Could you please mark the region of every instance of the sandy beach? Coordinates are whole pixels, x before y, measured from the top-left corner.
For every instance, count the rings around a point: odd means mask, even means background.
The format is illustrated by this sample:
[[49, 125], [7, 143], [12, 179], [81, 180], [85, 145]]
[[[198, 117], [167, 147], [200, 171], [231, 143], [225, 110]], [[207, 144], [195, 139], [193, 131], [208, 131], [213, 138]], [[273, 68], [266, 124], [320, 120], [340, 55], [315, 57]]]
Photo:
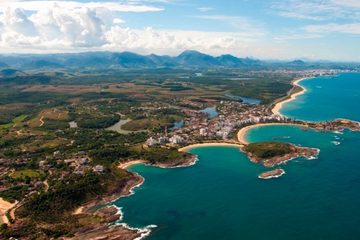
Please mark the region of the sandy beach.
[[6, 212], [11, 209], [15, 206], [17, 202], [13, 203], [8, 202], [4, 200], [1, 197], [0, 200], [0, 215], [1, 221], [0, 223], [4, 223], [9, 224], [9, 221], [7, 217], [6, 216]]
[[122, 169], [126, 169], [131, 166], [134, 165], [142, 163], [146, 163], [145, 162], [144, 160], [133, 160], [131, 161], [119, 164], [118, 167]]
[[277, 103], [275, 105], [272, 109], [272, 112], [275, 114], [281, 115], [280, 110], [285, 103], [292, 101], [298, 97], [306, 92], [306, 89], [299, 85], [299, 81], [300, 82], [304, 80], [309, 78], [308, 77], [304, 77], [304, 78], [297, 79], [292, 82], [292, 84], [294, 87], [296, 86], [301, 88], [302, 90], [299, 92], [294, 93], [289, 96], [285, 99], [284, 100]]
[[189, 149], [200, 147], [217, 146], [232, 146], [239, 147], [243, 146], [239, 143], [240, 144], [232, 143], [201, 143], [197, 144], [193, 144], [179, 149], [179, 151], [183, 152], [186, 151], [191, 150]]
[[263, 126], [269, 126], [284, 125], [288, 126], [291, 125], [296, 126], [305, 127], [304, 125], [291, 123], [262, 123], [260, 124], [256, 124], [245, 127], [239, 130], [238, 134], [237, 135], [238, 141], [242, 144], [246, 145], [249, 144], [249, 143], [246, 138], [246, 135], [248, 131], [254, 128], [260, 127]]

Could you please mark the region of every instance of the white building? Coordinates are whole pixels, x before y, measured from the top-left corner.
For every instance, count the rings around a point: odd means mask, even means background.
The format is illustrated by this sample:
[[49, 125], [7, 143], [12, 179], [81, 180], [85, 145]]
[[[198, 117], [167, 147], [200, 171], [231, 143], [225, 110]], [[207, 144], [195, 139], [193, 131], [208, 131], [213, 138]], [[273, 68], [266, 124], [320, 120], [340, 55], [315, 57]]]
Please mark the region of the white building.
[[158, 144], [158, 141], [156, 140], [152, 137], [151, 136], [148, 140], [147, 138], [146, 145], [150, 146], [154, 146], [154, 145]]
[[93, 169], [94, 171], [98, 173], [102, 173], [104, 171], [104, 167], [101, 165], [96, 165]]
[[199, 133], [201, 137], [202, 136], [206, 136], [207, 135], [206, 130], [205, 128], [201, 128]]
[[184, 142], [183, 138], [177, 135], [172, 136], [169, 140], [171, 142], [169, 143], [176, 144], [180, 144]]

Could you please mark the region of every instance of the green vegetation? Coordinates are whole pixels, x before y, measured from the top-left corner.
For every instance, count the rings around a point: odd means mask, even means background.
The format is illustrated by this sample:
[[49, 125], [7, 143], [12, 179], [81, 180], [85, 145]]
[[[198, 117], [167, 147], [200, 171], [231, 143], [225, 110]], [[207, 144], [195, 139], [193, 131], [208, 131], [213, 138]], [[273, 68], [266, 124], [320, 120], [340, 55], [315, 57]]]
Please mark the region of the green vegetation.
[[19, 185], [12, 187], [0, 192], [0, 197], [9, 202], [13, 203], [17, 200], [20, 201], [24, 196], [27, 193], [28, 187], [27, 185]]
[[19, 170], [12, 173], [10, 174], [11, 178], [16, 179], [34, 178], [41, 178], [39, 177], [44, 176], [44, 172], [43, 172], [39, 170], [27, 169], [23, 170]]
[[191, 154], [184, 152], [180, 152], [176, 149], [158, 148], [150, 148], [149, 150], [145, 151], [143, 157], [141, 158], [148, 161], [152, 164], [161, 163], [169, 163], [172, 161], [177, 160], [181, 163], [181, 160], [190, 156], [191, 156]]
[[290, 144], [277, 142], [263, 142], [259, 143], [251, 143], [246, 146], [244, 150], [249, 153], [253, 154], [255, 157], [263, 159], [270, 158], [277, 156], [282, 156], [286, 154], [288, 154], [292, 152]]
[[[99, 222], [99, 218], [72, 215], [73, 211], [82, 204], [96, 198], [119, 194], [133, 177], [131, 173], [117, 168], [117, 164], [132, 159], [144, 159], [151, 164], [176, 165], [189, 158], [191, 154], [178, 152], [176, 148], [160, 147], [143, 148], [144, 142], [153, 134], [162, 132], [185, 117], [184, 107], [191, 109], [200, 109], [223, 100], [227, 100], [226, 93], [231, 93], [238, 96], [258, 98], [265, 104], [284, 95], [291, 86], [290, 81], [291, 77], [275, 75], [268, 78], [259, 73], [243, 70], [206, 70], [200, 75], [194, 70], [157, 69], [149, 70], [128, 70], [109, 71], [94, 70], [31, 73], [16, 77], [0, 78], [0, 167], [7, 173], [0, 177], [1, 188], [0, 197], [11, 202], [22, 201], [21, 207], [17, 209], [15, 226], [1, 227], [1, 237], [10, 238], [48, 239], [69, 236], [80, 227]], [[133, 120], [123, 125], [123, 129], [132, 131], [147, 130], [126, 135], [104, 129], [118, 122], [120, 118]], [[263, 156], [270, 156], [278, 150], [269, 150], [257, 154]], [[78, 128], [69, 128], [69, 121], [76, 121]], [[88, 159], [87, 163], [80, 163], [79, 159]], [[249, 77], [253, 80], [241, 80]], [[99, 164], [101, 170], [96, 170]]]
[[159, 119], [153, 118], [149, 118], [139, 119], [133, 120], [127, 123], [122, 126], [122, 129], [129, 131], [134, 131], [149, 130], [162, 129], [165, 127], [170, 127], [175, 120], [174, 118], [169, 117], [167, 118], [157, 118]]
[[105, 128], [109, 127], [113, 125], [120, 120], [120, 117], [117, 115], [110, 116], [96, 117], [92, 115], [88, 114], [83, 114], [75, 118], [77, 119], [76, 120], [77, 124], [80, 128]]
[[41, 126], [46, 130], [63, 130], [69, 128], [69, 123], [66, 121], [49, 120], [45, 120], [43, 125]]
[[28, 117], [28, 116], [24, 114], [19, 116], [18, 116], [13, 119], [12, 120], [10, 123], [0, 125], [0, 129], [5, 129], [13, 127], [13, 126], [22, 122]]
[[99, 176], [92, 173], [89, 173], [84, 176], [78, 177], [74, 176], [66, 179], [66, 181], [60, 181], [49, 191], [33, 197], [19, 210], [19, 216], [30, 216], [34, 220], [49, 222], [51, 222], [60, 217], [67, 211], [71, 210], [82, 203], [88, 198], [102, 193], [104, 190], [100, 185], [100, 180]]
[[107, 148], [94, 150], [90, 152], [90, 156], [96, 163], [100, 164], [109, 165], [120, 160], [122, 158], [126, 158], [130, 156], [131, 155], [130, 151], [126, 148], [121, 146], [117, 146], [115, 147], [109, 147]]

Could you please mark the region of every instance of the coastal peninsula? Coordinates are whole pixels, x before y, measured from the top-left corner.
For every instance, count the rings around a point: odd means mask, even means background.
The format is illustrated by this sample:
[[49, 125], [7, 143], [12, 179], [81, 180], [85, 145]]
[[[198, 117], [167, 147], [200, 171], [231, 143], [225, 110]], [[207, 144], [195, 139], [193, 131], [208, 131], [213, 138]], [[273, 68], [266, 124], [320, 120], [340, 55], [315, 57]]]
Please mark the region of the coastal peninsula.
[[273, 142], [261, 142], [259, 143], [251, 143], [242, 148], [242, 149], [247, 155], [251, 161], [255, 163], [264, 165], [266, 167], [273, 167], [277, 165], [280, 165], [288, 161], [299, 157], [303, 157], [309, 159], [313, 159], [317, 157], [319, 153], [319, 149], [303, 147], [296, 146], [292, 144], [287, 143]]

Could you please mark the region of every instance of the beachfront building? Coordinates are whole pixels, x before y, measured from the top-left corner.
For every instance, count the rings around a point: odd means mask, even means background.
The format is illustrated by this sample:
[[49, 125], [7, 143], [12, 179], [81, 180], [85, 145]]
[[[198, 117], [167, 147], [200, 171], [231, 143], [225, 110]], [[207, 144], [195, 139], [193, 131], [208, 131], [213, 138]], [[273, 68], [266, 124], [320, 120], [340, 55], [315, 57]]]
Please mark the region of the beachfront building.
[[207, 135], [206, 130], [205, 128], [201, 128], [199, 131], [200, 136], [206, 136]]

